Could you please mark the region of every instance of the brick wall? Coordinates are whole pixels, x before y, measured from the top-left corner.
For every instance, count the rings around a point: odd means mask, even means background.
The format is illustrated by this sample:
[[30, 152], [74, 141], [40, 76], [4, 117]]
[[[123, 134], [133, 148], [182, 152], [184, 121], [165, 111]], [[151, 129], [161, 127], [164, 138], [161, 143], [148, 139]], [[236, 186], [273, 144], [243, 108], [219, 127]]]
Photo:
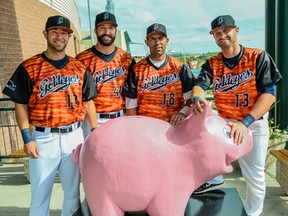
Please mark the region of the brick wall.
[[12, 72], [22, 60], [23, 58], [18, 28], [16, 14], [14, 4], [12, 0], [8, 0], [4, 1], [0, 1], [0, 98], [1, 98], [3, 87], [4, 85], [10, 77]]
[[[24, 60], [38, 53], [43, 52], [46, 48], [46, 41], [42, 33], [45, 28], [46, 21], [49, 16], [58, 15], [59, 13], [38, 0], [0, 0], [0, 99], [7, 96], [2, 95], [2, 91], [8, 80], [14, 72], [18, 65]], [[20, 136], [18, 127], [10, 126], [15, 124], [15, 117], [10, 112], [0, 111], [0, 154], [5, 155], [9, 154], [14, 150], [18, 149], [17, 143], [21, 142], [19, 146], [23, 147], [21, 136]], [[71, 24], [74, 32], [69, 41], [66, 51], [67, 54], [74, 57], [80, 50], [79, 39], [79, 35], [72, 23]], [[10, 102], [2, 101], [0, 104], [0, 108], [6, 108], [14, 105]]]
[[[46, 41], [42, 33], [44, 29], [48, 16], [57, 15], [60, 13], [37, 0], [6, 0], [4, 1], [0, 1], [0, 70], [0, 98], [5, 97], [2, 93], [4, 86], [19, 64], [25, 59], [42, 52], [46, 49]], [[74, 32], [69, 41], [66, 51], [68, 55], [75, 56], [75, 54], [79, 52], [79, 35], [71, 22]]]

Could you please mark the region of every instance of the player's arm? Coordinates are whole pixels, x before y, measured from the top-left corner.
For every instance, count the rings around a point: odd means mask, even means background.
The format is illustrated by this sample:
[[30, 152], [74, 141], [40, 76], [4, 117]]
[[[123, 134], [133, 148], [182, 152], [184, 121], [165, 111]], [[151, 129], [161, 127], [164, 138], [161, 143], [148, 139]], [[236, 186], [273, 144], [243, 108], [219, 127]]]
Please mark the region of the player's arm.
[[231, 127], [231, 131], [230, 133], [231, 137], [233, 137], [235, 143], [240, 144], [242, 143], [244, 135], [245, 134], [248, 127], [256, 120], [263, 116], [270, 108], [275, 101], [276, 99], [274, 95], [267, 93], [262, 93], [252, 108], [249, 114], [244, 117], [241, 121], [237, 122], [228, 122], [227, 125]]
[[277, 67], [272, 58], [267, 52], [263, 51], [259, 56], [257, 59], [256, 76], [256, 83], [258, 91], [261, 93], [260, 97], [258, 98], [256, 102], [253, 106], [249, 114], [251, 115], [257, 120], [270, 110], [271, 107], [276, 100], [276, 85], [281, 81], [282, 77], [277, 68]]
[[137, 91], [138, 78], [132, 68], [129, 68], [129, 70], [127, 78], [126, 78], [122, 92], [122, 96], [126, 97], [125, 98], [125, 108], [126, 110], [125, 115], [128, 116], [133, 115], [137, 115], [138, 113]]
[[205, 98], [205, 95], [206, 87], [198, 85], [195, 85], [193, 89], [192, 96], [191, 95], [192, 106], [192, 110], [195, 115], [197, 115], [199, 113], [203, 112], [202, 106], [206, 106], [207, 102]]
[[133, 99], [131, 98], [125, 97], [125, 101], [126, 113], [125, 111], [126, 116], [137, 115], [137, 112], [138, 108], [137, 110], [138, 105], [137, 103], [137, 99]]
[[15, 103], [15, 107], [16, 119], [18, 125], [21, 131], [22, 136], [24, 143], [24, 151], [29, 157], [34, 158], [38, 158], [39, 156], [39, 149], [35, 142], [36, 141], [33, 141], [31, 137], [29, 125], [29, 121], [28, 106], [25, 104]]
[[201, 71], [197, 78], [195, 86], [194, 85], [191, 98], [192, 102], [192, 109], [194, 114], [196, 115], [199, 113], [203, 112], [203, 111], [202, 107], [206, 105], [207, 103], [206, 99], [205, 98], [205, 93], [207, 89], [208, 89], [212, 82], [212, 71], [209, 64], [208, 59], [202, 66]]
[[191, 98], [191, 91], [184, 93], [183, 95], [185, 102], [185, 104], [183, 108], [177, 113], [172, 115], [169, 122], [171, 123], [169, 124], [176, 125], [180, 123], [188, 116], [190, 111], [190, 107], [192, 103]]
[[180, 74], [179, 72], [182, 88], [183, 96], [185, 103], [184, 107], [177, 113], [171, 116], [169, 123], [175, 125], [181, 123], [189, 114], [190, 113], [191, 99], [191, 95], [193, 87], [194, 87], [196, 78], [192, 72], [191, 74], [191, 72], [187, 65], [183, 64], [180, 69]]
[[258, 119], [268, 112], [270, 108], [276, 99], [276, 85], [281, 81], [282, 77], [278, 70], [276, 65], [271, 57], [267, 52], [263, 51], [257, 59], [256, 74], [256, 82], [258, 90], [261, 94], [254, 105], [248, 114], [239, 122], [234, 123], [232, 122], [228, 122], [228, 125], [231, 126], [231, 135], [234, 139], [234, 142], [239, 144], [242, 143], [243, 135], [251, 124]]
[[96, 97], [98, 93], [97, 93], [93, 80], [93, 78], [89, 70], [86, 70], [85, 72], [84, 79], [84, 83], [82, 89], [82, 95], [83, 105], [86, 109], [86, 112], [85, 119], [91, 129], [92, 130], [96, 128], [98, 124], [97, 122], [96, 109], [94, 103], [92, 99]]
[[92, 130], [96, 128], [98, 125], [97, 121], [96, 110], [93, 100], [91, 100], [83, 102], [83, 105], [86, 109], [86, 114], [85, 119], [87, 122], [89, 126]]

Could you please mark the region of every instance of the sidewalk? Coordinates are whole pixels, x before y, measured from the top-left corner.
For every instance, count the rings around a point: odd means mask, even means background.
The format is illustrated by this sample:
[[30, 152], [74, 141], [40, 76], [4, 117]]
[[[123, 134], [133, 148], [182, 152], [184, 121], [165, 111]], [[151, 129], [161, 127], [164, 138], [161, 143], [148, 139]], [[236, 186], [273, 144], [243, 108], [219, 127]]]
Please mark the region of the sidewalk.
[[[11, 164], [9, 165], [0, 166], [0, 216], [27, 216], [29, 211], [30, 195], [30, 185], [24, 175], [23, 164]], [[288, 216], [288, 197], [281, 188], [275, 179], [275, 167], [272, 166], [266, 173], [267, 190], [263, 213], [260, 216]], [[235, 169], [233, 173], [225, 175], [225, 188], [236, 188], [242, 200], [245, 198], [245, 183], [240, 171], [241, 170]], [[61, 208], [63, 197], [62, 190], [59, 179], [57, 176], [53, 189], [50, 208], [51, 212], [50, 216], [61, 216]], [[81, 185], [81, 196], [83, 199], [84, 195]], [[234, 214], [231, 211], [231, 216]]]

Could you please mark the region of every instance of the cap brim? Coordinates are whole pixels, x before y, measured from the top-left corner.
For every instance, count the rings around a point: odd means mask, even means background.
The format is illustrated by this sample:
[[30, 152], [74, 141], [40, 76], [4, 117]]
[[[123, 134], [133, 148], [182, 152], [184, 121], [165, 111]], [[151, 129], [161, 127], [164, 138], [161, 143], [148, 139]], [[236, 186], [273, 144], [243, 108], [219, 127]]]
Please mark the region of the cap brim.
[[53, 29], [61, 29], [65, 31], [70, 34], [71, 33], [73, 33], [73, 30], [69, 28], [61, 26], [52, 26], [48, 28], [47, 27], [46, 31]]
[[161, 31], [157, 30], [151, 32], [145, 37], [148, 37], [155, 34], [160, 34], [165, 36], [166, 38], [167, 36], [167, 34]]
[[100, 25], [101, 24], [111, 24], [116, 27], [118, 26], [117, 23], [110, 21], [101, 21], [103, 22], [99, 22], [96, 26], [96, 27]]
[[219, 26], [211, 30], [210, 30], [209, 34], [213, 34], [213, 32], [218, 28], [219, 28], [223, 27], [221, 28], [226, 27], [230, 27], [234, 28], [238, 26], [235, 25], [222, 25], [224, 26]]

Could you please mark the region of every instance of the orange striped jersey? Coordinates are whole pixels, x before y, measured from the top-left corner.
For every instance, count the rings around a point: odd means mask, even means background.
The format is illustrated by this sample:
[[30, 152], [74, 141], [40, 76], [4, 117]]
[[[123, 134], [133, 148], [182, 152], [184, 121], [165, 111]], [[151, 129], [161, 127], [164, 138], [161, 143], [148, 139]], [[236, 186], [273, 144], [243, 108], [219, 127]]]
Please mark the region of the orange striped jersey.
[[122, 49], [116, 47], [114, 52], [108, 56], [101, 53], [93, 46], [93, 47], [82, 52], [75, 57], [82, 62], [90, 71], [93, 77], [94, 83], [96, 87], [98, 94], [93, 100], [98, 113], [108, 113], [114, 111], [118, 111], [124, 109], [125, 105], [125, 101], [123, 96], [121, 94], [123, 88], [124, 82], [128, 74], [128, 70], [136, 63], [133, 57]]
[[147, 116], [169, 121], [172, 115], [180, 111], [180, 110], [184, 105], [184, 99], [183, 94], [192, 90], [194, 83], [194, 77], [188, 67], [173, 57], [167, 55], [163, 64], [158, 68], [151, 63], [149, 57], [146, 58], [137, 63], [129, 73], [127, 80], [124, 87], [123, 94], [125, 97], [137, 99], [138, 107], [138, 115]]
[[50, 60], [42, 53], [28, 59], [23, 62], [16, 70], [3, 91], [3, 93], [9, 96], [14, 102], [22, 104], [28, 104], [29, 120], [29, 124], [36, 126], [51, 127], [53, 128], [68, 125], [83, 120], [87, 110], [83, 107], [83, 102], [91, 99], [96, 96], [96, 93], [93, 82], [91, 82], [90, 73], [82, 63], [71, 57], [66, 56], [61, 65], [57, 65], [55, 61]]
[[278, 83], [281, 78], [281, 76], [275, 64], [270, 56], [265, 52], [259, 49], [245, 48], [241, 47], [241, 51], [235, 65], [231, 66], [225, 60], [222, 53], [220, 53], [216, 56], [209, 58], [203, 66], [200, 74], [197, 79], [196, 84], [201, 84], [208, 87], [213, 83], [213, 90], [215, 102], [219, 115], [223, 117], [237, 120], [241, 120], [249, 113], [259, 97], [264, 91], [265, 85], [273, 83]]

